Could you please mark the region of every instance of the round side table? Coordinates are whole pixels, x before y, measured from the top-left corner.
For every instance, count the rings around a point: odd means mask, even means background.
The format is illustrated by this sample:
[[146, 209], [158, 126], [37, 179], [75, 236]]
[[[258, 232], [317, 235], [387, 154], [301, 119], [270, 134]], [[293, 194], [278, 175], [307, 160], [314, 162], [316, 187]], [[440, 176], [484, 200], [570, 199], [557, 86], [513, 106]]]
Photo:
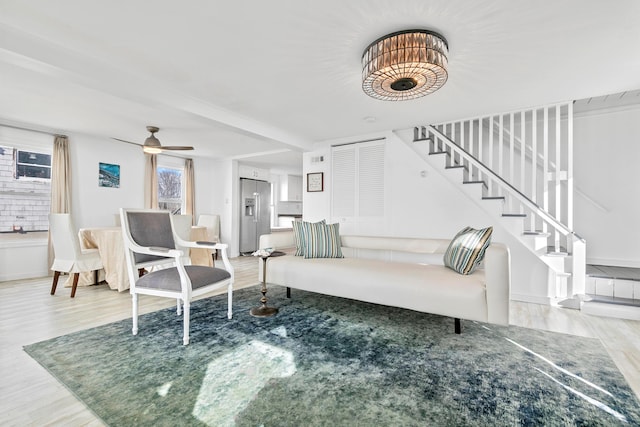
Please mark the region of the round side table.
[[261, 291], [262, 297], [260, 300], [261, 306], [257, 307], [250, 308], [250, 315], [257, 317], [268, 317], [274, 315], [278, 312], [278, 308], [272, 307], [267, 306], [267, 297], [266, 299], [267, 287], [266, 285], [267, 281], [267, 263], [268, 259], [272, 257], [276, 257], [285, 255], [285, 253], [280, 251], [274, 251], [268, 256], [262, 256], [263, 266], [263, 278]]

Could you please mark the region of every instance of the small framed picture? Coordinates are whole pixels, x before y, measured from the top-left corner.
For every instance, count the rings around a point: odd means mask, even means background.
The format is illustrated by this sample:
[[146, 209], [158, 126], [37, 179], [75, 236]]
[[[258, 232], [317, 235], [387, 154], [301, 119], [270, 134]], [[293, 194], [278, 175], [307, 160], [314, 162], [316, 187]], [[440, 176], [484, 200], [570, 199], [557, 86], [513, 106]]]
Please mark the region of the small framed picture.
[[99, 179], [98, 183], [99, 187], [120, 188], [120, 165], [99, 162]]
[[323, 175], [322, 171], [317, 173], [307, 173], [307, 192], [323, 192]]

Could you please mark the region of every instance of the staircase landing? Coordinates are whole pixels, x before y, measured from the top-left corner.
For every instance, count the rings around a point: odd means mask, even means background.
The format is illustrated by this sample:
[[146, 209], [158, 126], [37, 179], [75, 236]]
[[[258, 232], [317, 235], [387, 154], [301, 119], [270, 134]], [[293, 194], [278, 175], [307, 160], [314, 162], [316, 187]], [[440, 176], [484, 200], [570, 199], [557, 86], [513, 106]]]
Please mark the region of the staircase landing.
[[613, 266], [593, 265], [587, 264], [586, 269], [587, 281], [586, 297], [581, 311], [589, 314], [635, 320], [640, 320], [640, 268], [634, 268]]

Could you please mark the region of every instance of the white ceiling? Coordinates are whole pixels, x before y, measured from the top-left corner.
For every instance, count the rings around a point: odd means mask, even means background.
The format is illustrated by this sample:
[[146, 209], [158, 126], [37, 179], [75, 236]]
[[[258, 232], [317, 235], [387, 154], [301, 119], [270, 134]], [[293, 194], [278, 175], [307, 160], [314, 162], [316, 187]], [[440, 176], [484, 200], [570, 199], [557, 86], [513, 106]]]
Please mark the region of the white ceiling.
[[[147, 136], [145, 125], [161, 127], [157, 136], [164, 145], [194, 145], [196, 149], [190, 156], [232, 158], [275, 166], [300, 161], [300, 151], [309, 150], [313, 142], [360, 135], [562, 101], [594, 97], [640, 89], [640, 3], [636, 0], [548, 0], [526, 1], [502, 0], [322, 0], [219, 1], [117, 0], [90, 3], [85, 0], [0, 0], [0, 124], [66, 133], [84, 133], [107, 138], [113, 137], [142, 143]], [[428, 97], [402, 102], [379, 101], [366, 96], [361, 89], [361, 54], [370, 42], [388, 33], [409, 28], [427, 28], [443, 34], [449, 42], [449, 79], [443, 88]]]

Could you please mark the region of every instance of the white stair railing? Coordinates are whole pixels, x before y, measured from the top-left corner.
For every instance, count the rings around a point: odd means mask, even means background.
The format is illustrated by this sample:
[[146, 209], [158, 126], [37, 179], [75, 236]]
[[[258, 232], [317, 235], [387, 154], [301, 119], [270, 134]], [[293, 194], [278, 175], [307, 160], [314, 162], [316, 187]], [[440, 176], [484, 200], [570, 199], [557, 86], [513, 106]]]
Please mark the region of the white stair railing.
[[[521, 210], [540, 220], [545, 224], [550, 225], [559, 235], [568, 236], [574, 233], [568, 227], [560, 222], [537, 204], [483, 163], [477, 159], [466, 149], [457, 144], [434, 126], [415, 128], [414, 141], [428, 140], [430, 144], [430, 154], [441, 153], [446, 153], [449, 159], [456, 159], [453, 164], [449, 164], [448, 168], [463, 165], [468, 175], [464, 182], [470, 183], [475, 182], [482, 182], [485, 188], [490, 192], [487, 198], [504, 197], [506, 202], [507, 197], [518, 202]], [[507, 212], [504, 216], [510, 216]]]
[[[423, 127], [414, 129], [414, 141], [429, 141], [429, 153], [447, 153], [446, 168], [463, 168], [463, 182], [468, 183], [482, 183], [483, 199], [503, 199], [503, 216], [526, 217], [526, 224], [520, 232], [520, 238], [530, 234], [547, 240], [547, 246], [540, 248], [535, 252], [557, 273], [556, 278], [564, 278], [566, 296], [584, 294], [585, 242], [573, 231], [573, 103], [564, 103], [503, 114], [499, 114]], [[572, 256], [566, 262], [549, 260], [550, 255]], [[567, 281], [565, 273], [570, 273], [571, 279]]]
[[[432, 126], [491, 170], [537, 206], [569, 229], [573, 228], [573, 104], [569, 102], [502, 114], [498, 114], [439, 124]], [[550, 229], [549, 224], [538, 215], [530, 215], [528, 219], [527, 233], [550, 233], [549, 243], [557, 254], [568, 250], [561, 238], [564, 234], [554, 227]], [[494, 180], [487, 180], [486, 197], [504, 197], [507, 212], [513, 214], [528, 214], [526, 206], [496, 185]], [[456, 156], [451, 164], [465, 167], [467, 181], [485, 181], [485, 173], [467, 160], [460, 161]]]

